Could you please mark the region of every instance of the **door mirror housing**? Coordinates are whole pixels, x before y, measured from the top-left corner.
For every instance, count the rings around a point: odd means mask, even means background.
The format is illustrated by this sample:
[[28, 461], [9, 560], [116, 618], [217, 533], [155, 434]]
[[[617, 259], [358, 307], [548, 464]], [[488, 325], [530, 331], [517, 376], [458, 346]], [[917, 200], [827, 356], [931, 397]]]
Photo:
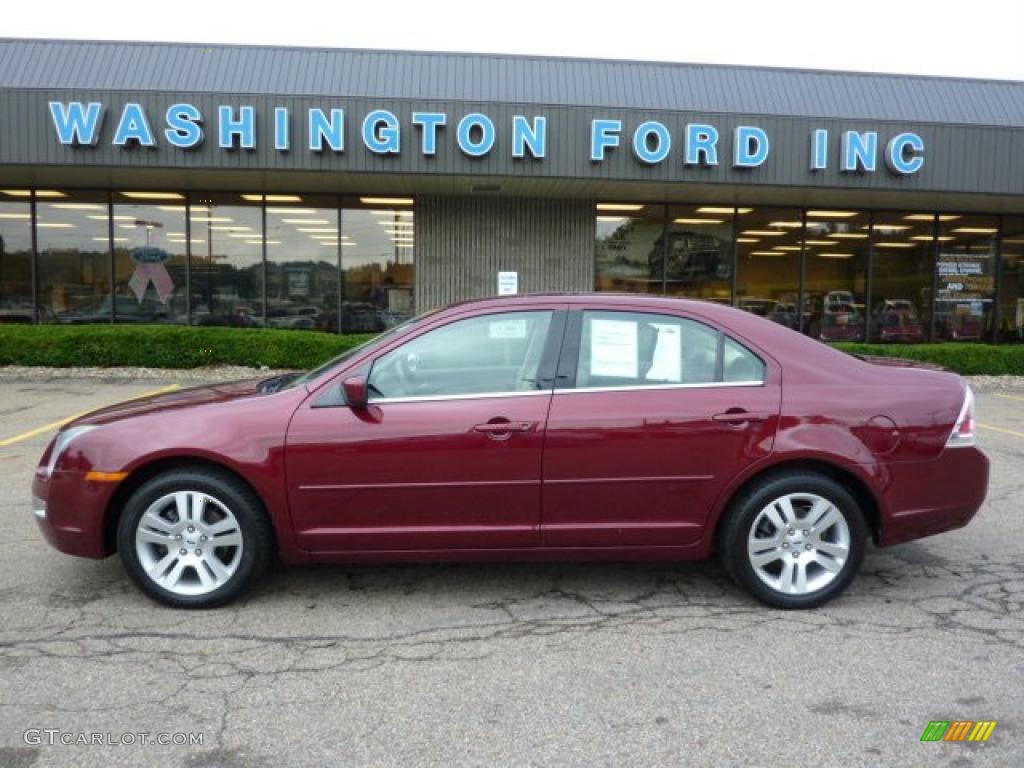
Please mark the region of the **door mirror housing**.
[[366, 376], [353, 376], [343, 380], [342, 384], [342, 388], [346, 404], [351, 407], [357, 409], [361, 409], [366, 407], [368, 403], [368, 382]]

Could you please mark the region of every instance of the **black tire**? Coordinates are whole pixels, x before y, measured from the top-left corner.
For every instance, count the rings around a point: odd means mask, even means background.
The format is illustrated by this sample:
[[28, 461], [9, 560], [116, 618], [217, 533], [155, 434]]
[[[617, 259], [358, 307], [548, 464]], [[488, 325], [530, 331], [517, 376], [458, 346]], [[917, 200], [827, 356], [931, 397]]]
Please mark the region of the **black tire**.
[[[207, 468], [179, 468], [162, 473], [144, 482], [129, 498], [118, 521], [117, 536], [119, 553], [127, 573], [141, 590], [155, 600], [171, 607], [201, 609], [218, 607], [230, 602], [254, 584], [266, 571], [273, 559], [275, 550], [274, 533], [261, 500], [249, 487], [230, 474]], [[158, 584], [146, 573], [136, 548], [136, 533], [143, 515], [149, 507], [163, 497], [181, 491], [198, 491], [228, 508], [237, 522], [242, 542], [241, 553], [234, 571], [221, 585], [203, 594], [179, 594]]]
[[[725, 568], [733, 579], [759, 600], [773, 607], [784, 609], [804, 609], [817, 607], [838, 596], [854, 580], [863, 560], [868, 534], [864, 516], [857, 501], [843, 485], [825, 475], [805, 471], [783, 474], [776, 474], [755, 482], [734, 499], [727, 511], [719, 540], [720, 555]], [[762, 580], [751, 561], [748, 551], [748, 538], [763, 509], [774, 501], [790, 494], [813, 494], [827, 500], [841, 515], [849, 534], [848, 555], [830, 581], [820, 588], [807, 591], [802, 594], [788, 594]], [[797, 543], [794, 549], [814, 545], [809, 539], [801, 539], [801, 530], [796, 530]], [[816, 564], [805, 567], [805, 572], [826, 573], [826, 569]], [[794, 540], [785, 534], [789, 531], [778, 531], [783, 540]], [[786, 565], [780, 555], [778, 560], [780, 572]], [[834, 528], [826, 532], [825, 536], [835, 536]], [[783, 554], [790, 555], [793, 550], [788, 548]], [[765, 525], [763, 518], [758, 525]]]

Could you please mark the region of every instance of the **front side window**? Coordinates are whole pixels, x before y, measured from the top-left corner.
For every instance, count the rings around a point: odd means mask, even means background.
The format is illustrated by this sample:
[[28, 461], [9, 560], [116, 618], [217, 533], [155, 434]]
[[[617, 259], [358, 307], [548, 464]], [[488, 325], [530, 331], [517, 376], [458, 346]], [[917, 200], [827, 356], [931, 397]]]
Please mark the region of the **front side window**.
[[668, 315], [607, 311], [584, 311], [581, 340], [575, 385], [579, 389], [725, 383], [764, 381], [764, 363], [740, 344], [699, 322]]
[[438, 397], [539, 391], [538, 373], [552, 317], [552, 311], [525, 311], [494, 314], [464, 319], [436, 329], [416, 338], [384, 355], [374, 363], [369, 380], [371, 400], [417, 397]]

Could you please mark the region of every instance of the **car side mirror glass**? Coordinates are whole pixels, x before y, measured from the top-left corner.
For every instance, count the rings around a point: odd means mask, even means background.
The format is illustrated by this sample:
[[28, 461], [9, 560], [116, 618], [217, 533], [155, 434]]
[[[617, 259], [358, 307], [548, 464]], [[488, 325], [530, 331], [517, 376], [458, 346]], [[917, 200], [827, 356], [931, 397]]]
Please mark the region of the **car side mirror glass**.
[[365, 376], [353, 376], [343, 380], [342, 384], [342, 388], [345, 398], [346, 404], [353, 408], [365, 408], [368, 403], [368, 382]]

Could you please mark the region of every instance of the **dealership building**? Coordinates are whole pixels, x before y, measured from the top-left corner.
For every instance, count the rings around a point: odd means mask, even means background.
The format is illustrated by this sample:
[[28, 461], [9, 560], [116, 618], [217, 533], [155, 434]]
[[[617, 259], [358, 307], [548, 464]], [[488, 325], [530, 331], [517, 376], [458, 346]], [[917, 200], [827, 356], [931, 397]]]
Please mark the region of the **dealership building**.
[[730, 303], [825, 340], [1023, 342], [1024, 338], [1024, 83], [781, 69], [494, 55], [177, 44], [6, 40], [0, 40], [0, 322], [51, 323], [134, 322], [377, 331], [424, 310], [497, 292], [611, 291], [680, 296]]

